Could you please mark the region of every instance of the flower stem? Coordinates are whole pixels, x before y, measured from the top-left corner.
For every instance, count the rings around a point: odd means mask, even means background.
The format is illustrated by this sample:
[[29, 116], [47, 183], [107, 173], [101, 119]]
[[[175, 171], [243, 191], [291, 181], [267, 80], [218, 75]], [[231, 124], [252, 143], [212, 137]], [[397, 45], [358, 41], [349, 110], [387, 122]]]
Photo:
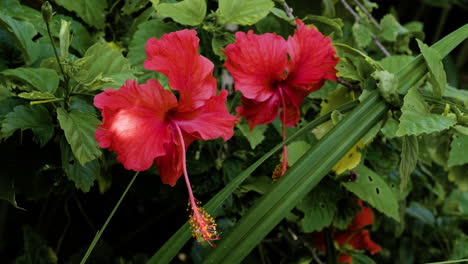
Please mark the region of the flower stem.
[[[283, 118], [282, 127], [282, 140], [285, 141], [287, 137], [286, 128], [286, 105], [284, 95], [282, 90], [280, 87], [279, 91], [281, 100], [282, 108], [282, 120]], [[287, 169], [288, 162], [287, 145], [283, 146], [282, 157], [283, 159], [282, 164], [282, 168], [281, 175], [284, 175]]]
[[87, 263], [86, 262], [93, 250], [100, 238], [102, 234], [105, 230], [108, 224], [117, 210], [127, 193], [133, 184], [139, 172], [136, 172], [124, 191], [120, 198], [113, 209], [102, 227], [96, 234], [88, 249], [80, 263], [81, 264]]

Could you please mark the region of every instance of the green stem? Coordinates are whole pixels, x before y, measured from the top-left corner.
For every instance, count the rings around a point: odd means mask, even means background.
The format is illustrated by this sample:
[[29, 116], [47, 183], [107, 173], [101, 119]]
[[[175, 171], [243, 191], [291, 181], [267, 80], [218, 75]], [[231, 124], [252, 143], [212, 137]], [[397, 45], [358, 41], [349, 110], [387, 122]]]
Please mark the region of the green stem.
[[88, 249], [80, 263], [81, 264], [87, 263], [86, 262], [93, 250], [106, 228], [108, 224], [117, 210], [124, 198], [134, 182], [139, 172], [136, 172], [118, 201], [113, 209], [102, 227], [96, 234]]
[[327, 264], [336, 264], [337, 260], [336, 252], [334, 244], [334, 241], [331, 233], [330, 228], [325, 228], [324, 231], [325, 242], [326, 250]]
[[463, 263], [468, 261], [468, 259], [461, 259], [459, 260], [453, 260], [447, 261], [437, 262], [425, 263], [428, 264], [444, 264], [459, 263]]
[[63, 101], [65, 99], [63, 98], [56, 98], [54, 99], [45, 100], [31, 101], [30, 104], [33, 105], [47, 103], [55, 102], [59, 101]]

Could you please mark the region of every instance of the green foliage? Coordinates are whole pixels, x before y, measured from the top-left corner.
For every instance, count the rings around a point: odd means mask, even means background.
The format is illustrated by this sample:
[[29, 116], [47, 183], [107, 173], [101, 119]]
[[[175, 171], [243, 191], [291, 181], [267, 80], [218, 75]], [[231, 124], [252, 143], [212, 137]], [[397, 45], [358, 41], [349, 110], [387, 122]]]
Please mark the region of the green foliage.
[[181, 24], [194, 26], [202, 23], [205, 17], [206, 13], [206, 0], [184, 0], [177, 3], [161, 3], [155, 7], [159, 14], [165, 17], [170, 17], [175, 21]]
[[468, 162], [468, 158], [466, 154], [466, 150], [468, 149], [468, 136], [464, 135], [456, 134], [454, 134], [452, 142], [450, 148], [449, 156], [447, 165], [450, 167], [467, 164]]
[[24, 250], [24, 254], [16, 259], [15, 263], [22, 264], [36, 263], [41, 264], [54, 264], [58, 263], [58, 259], [53, 249], [48, 246], [43, 238], [38, 234], [33, 231], [31, 227], [25, 226], [23, 228]]
[[107, 9], [107, 0], [55, 0], [55, 2], [70, 11], [74, 12], [89, 25], [95, 27], [102, 30], [105, 26], [105, 18], [106, 14], [105, 10]]
[[[59, 78], [56, 72], [53, 70], [41, 68], [17, 68], [3, 71], [2, 74], [11, 78], [15, 78], [21, 80], [21, 81], [30, 85], [34, 88], [41, 92], [47, 93], [54, 94], [58, 87], [59, 83]], [[23, 90], [29, 91], [31, 89], [25, 88]]]
[[217, 11], [218, 19], [221, 24], [229, 24], [250, 25], [254, 24], [261, 19], [267, 15], [274, 5], [273, 0], [240, 0], [236, 1], [224, 0], [219, 0], [219, 7]]
[[83, 165], [101, 156], [102, 153], [94, 138], [94, 133], [96, 129], [96, 125], [100, 122], [94, 114], [92, 114], [75, 110], [68, 111], [62, 108], [57, 108], [57, 117], [61, 127], [65, 133], [65, 137], [70, 145], [74, 155], [78, 160], [81, 165]]
[[428, 66], [429, 72], [429, 80], [432, 85], [433, 91], [433, 95], [440, 98], [445, 92], [447, 84], [446, 76], [441, 59], [442, 59], [439, 53], [435, 50], [429, 47], [418, 40], [418, 44], [422, 54]]
[[264, 134], [266, 130], [269, 127], [266, 125], [260, 125], [256, 126], [253, 130], [250, 130], [248, 124], [237, 124], [237, 126], [241, 132], [246, 138], [248, 140], [251, 147], [253, 149], [262, 142], [265, 138]]
[[21, 105], [15, 107], [11, 112], [6, 115], [2, 122], [0, 138], [5, 139], [9, 137], [17, 130], [25, 130], [29, 129], [33, 131], [34, 135], [34, 140], [41, 145], [45, 145], [52, 137], [54, 133], [53, 125], [50, 116], [49, 112], [46, 107], [39, 105], [35, 106], [29, 105]]
[[398, 211], [398, 200], [394, 193], [382, 177], [363, 165], [360, 165], [353, 170], [357, 173], [357, 180], [353, 182], [349, 182], [341, 183], [344, 187], [355, 194], [360, 198], [365, 201], [384, 214], [400, 222], [400, 217]]
[[436, 114], [431, 113], [428, 106], [421, 95], [416, 88], [412, 88], [404, 98], [404, 103], [402, 109], [402, 114], [400, 118], [400, 124], [397, 132], [397, 136], [412, 135], [420, 135], [424, 133], [431, 133], [445, 130], [456, 124], [456, 120], [455, 117]]
[[402, 148], [400, 164], [399, 168], [400, 178], [400, 193], [405, 193], [407, 189], [408, 184], [410, 180], [410, 176], [413, 171], [416, 167], [419, 155], [419, 148], [418, 141], [416, 136], [404, 136], [402, 139], [403, 143], [402, 144]]

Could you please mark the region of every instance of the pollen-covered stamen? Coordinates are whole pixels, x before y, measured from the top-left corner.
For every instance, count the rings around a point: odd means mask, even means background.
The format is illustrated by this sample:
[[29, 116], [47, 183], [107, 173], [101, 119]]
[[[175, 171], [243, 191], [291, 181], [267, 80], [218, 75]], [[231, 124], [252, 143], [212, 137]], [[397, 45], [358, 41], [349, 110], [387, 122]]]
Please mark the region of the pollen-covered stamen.
[[215, 222], [214, 218], [209, 215], [202, 207], [197, 207], [200, 202], [196, 201], [195, 207], [189, 202], [190, 208], [191, 206], [192, 211], [189, 222], [192, 228], [192, 236], [196, 238], [198, 242], [206, 241], [210, 246], [214, 247], [216, 246], [209, 241], [215, 240], [219, 240], [220, 238], [217, 233], [217, 225]]
[[[282, 140], [285, 141], [287, 137], [286, 132], [286, 105], [284, 95], [281, 87], [278, 88], [279, 92], [281, 101], [282, 109], [282, 120], [283, 118], [282, 127]], [[287, 147], [286, 145], [283, 146], [282, 157], [282, 165], [281, 176], [285, 174], [286, 171], [288, 166], [288, 162]]]
[[182, 161], [184, 177], [188, 191], [189, 195], [189, 204], [191, 211], [190, 219], [189, 221], [192, 228], [192, 235], [196, 238], [198, 242], [206, 241], [210, 246], [214, 247], [216, 246], [209, 241], [215, 240], [219, 240], [220, 238], [217, 233], [215, 220], [201, 207], [197, 206], [201, 203], [195, 199], [188, 176], [186, 166], [185, 145], [183, 136], [181, 130], [177, 124], [173, 123], [179, 137], [180, 142], [182, 151]]

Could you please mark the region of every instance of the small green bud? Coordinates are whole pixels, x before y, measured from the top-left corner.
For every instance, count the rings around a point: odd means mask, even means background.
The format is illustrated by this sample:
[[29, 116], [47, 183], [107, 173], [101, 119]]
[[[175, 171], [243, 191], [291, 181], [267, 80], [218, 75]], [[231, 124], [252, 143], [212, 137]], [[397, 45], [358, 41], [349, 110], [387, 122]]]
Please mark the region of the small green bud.
[[51, 21], [53, 15], [53, 11], [52, 7], [48, 1], [47, 1], [43, 3], [41, 7], [42, 15], [45, 22], [47, 23]]

